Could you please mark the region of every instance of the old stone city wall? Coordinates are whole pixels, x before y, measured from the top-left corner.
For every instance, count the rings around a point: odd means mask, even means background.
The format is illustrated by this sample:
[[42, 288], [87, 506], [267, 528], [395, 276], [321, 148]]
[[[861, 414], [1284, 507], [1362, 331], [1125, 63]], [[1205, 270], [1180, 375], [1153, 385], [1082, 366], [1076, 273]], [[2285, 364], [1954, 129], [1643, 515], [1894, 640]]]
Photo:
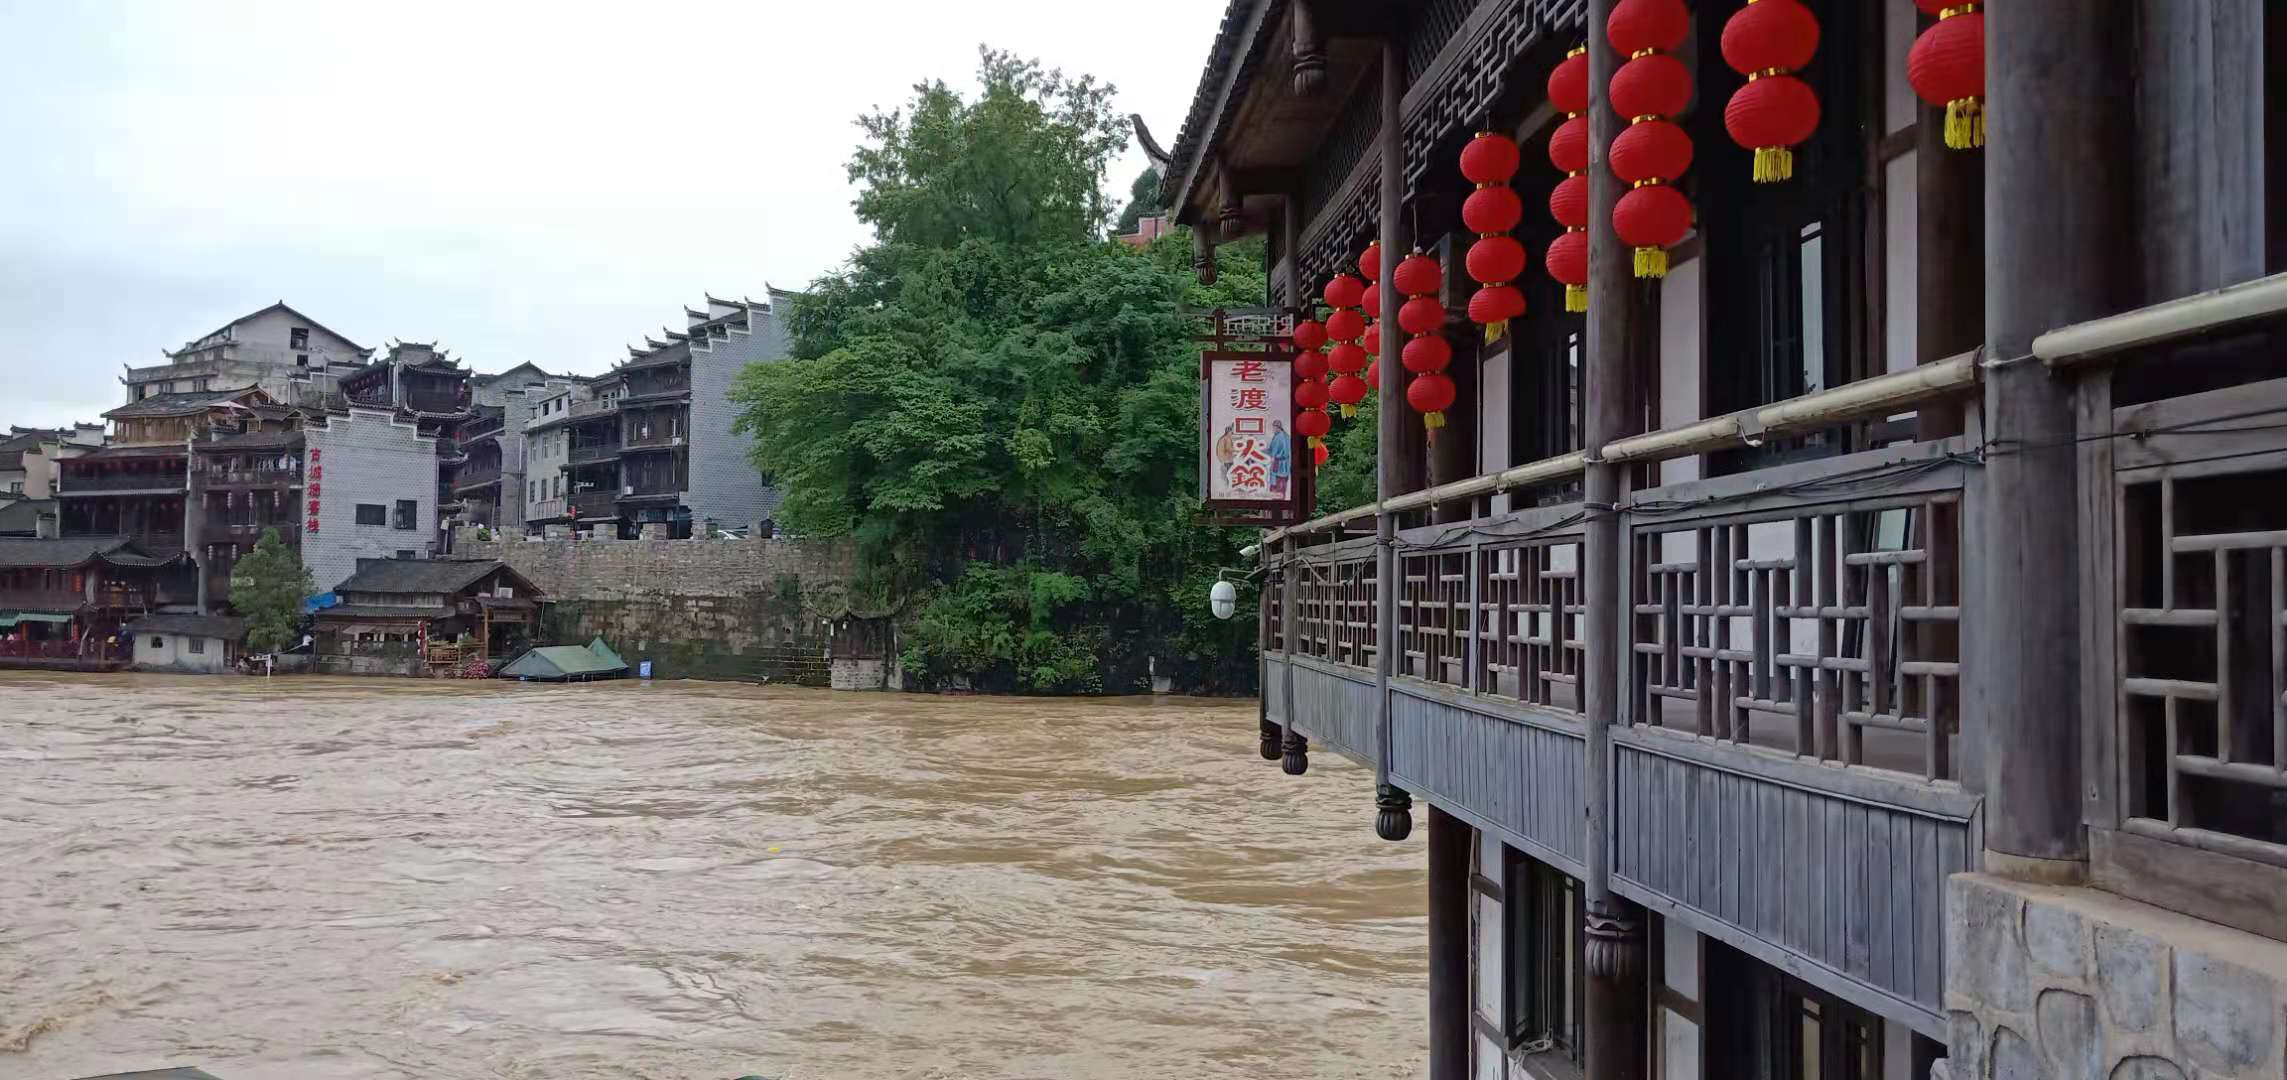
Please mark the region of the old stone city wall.
[[581, 643], [598, 634], [634, 664], [651, 659], [654, 677], [764, 681], [869, 688], [880, 686], [886, 652], [887, 622], [851, 614], [848, 589], [856, 568], [854, 551], [846, 542], [776, 538], [666, 540], [539, 539], [502, 535], [486, 541], [466, 527], [453, 540], [457, 557], [500, 558], [537, 585], [544, 593], [542, 636], [557, 643]]

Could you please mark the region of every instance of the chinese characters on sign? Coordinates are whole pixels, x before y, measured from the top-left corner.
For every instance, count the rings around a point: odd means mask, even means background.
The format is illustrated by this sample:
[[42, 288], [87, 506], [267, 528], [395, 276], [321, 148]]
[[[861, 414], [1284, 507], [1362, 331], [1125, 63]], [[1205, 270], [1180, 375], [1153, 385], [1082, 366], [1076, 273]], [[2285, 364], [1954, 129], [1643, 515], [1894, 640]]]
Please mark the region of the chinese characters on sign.
[[1272, 508], [1290, 502], [1295, 496], [1295, 452], [1301, 444], [1292, 433], [1293, 399], [1290, 362], [1284, 355], [1273, 353], [1210, 353], [1203, 357], [1204, 394], [1203, 479], [1206, 500], [1213, 505]]
[[323, 478], [322, 449], [312, 448], [308, 452], [309, 467], [307, 477], [307, 519], [305, 525], [306, 534], [317, 534], [320, 530], [319, 512], [322, 476]]

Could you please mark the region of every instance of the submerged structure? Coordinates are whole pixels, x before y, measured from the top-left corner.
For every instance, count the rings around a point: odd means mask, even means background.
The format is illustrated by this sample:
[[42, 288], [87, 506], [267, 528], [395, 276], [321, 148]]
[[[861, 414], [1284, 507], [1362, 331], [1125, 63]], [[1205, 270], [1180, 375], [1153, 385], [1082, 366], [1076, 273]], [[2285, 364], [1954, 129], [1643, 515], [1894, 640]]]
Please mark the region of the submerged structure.
[[2287, 352], [2287, 171], [2267, 149], [2287, 140], [2287, 10], [2256, 3], [2061, 5], [1769, 0], [1689, 7], [1679, 0], [1232, 0], [1164, 172], [1167, 204], [1211, 276], [1222, 242], [1266, 235], [1270, 297], [1298, 333], [1262, 357], [1294, 368], [1295, 402], [1272, 405], [1298, 436], [1327, 430], [1322, 408], [1380, 387], [1376, 502], [1273, 528], [1262, 543], [1263, 753], [1299, 776], [1316, 747], [1374, 769], [1379, 834], [1401, 841], [1426, 817], [1431, 1078], [2278, 1077], [2287, 1061], [2287, 579]]
[[630, 669], [628, 663], [606, 644], [600, 636], [587, 645], [545, 646], [530, 649], [503, 666], [498, 673], [499, 677], [528, 681], [570, 682], [625, 677]]

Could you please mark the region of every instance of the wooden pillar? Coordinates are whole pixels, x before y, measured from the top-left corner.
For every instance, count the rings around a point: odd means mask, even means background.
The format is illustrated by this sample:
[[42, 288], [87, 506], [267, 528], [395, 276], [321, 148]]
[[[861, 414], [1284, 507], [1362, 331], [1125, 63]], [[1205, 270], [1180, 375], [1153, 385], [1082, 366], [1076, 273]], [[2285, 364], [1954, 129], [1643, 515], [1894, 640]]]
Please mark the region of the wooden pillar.
[[1430, 1047], [1428, 1080], [1468, 1080], [1470, 1051], [1469, 1020], [1471, 1009], [1469, 978], [1469, 861], [1476, 839], [1474, 830], [1465, 822], [1432, 806], [1427, 810], [1427, 897]]
[[2131, 5], [2001, 4], [1987, 10], [1989, 61], [1986, 164], [1986, 362], [1984, 416], [1989, 452], [1970, 511], [1977, 523], [1965, 570], [1975, 586], [1964, 621], [1965, 705], [1984, 733], [1987, 869], [2035, 879], [2073, 881], [2085, 877], [2086, 846], [2081, 824], [2080, 605], [2072, 569], [2078, 565], [2075, 424], [2069, 382], [2028, 356], [2032, 338], [2044, 331], [2122, 310], [2128, 298], [2122, 279], [2137, 263], [2130, 192], [2136, 169], [2123, 136], [2129, 114], [2112, 92], [2124, 70]]
[[[1381, 252], [1377, 278], [1380, 299], [1378, 348], [1382, 389], [1377, 401], [1377, 497], [1385, 500], [1412, 490], [1421, 465], [1403, 439], [1404, 413], [1392, 403], [1402, 397], [1402, 370], [1396, 362], [1402, 336], [1396, 314], [1402, 303], [1393, 279], [1405, 241], [1401, 228], [1404, 195], [1402, 130], [1403, 54], [1396, 38], [1384, 37], [1380, 57], [1378, 242]], [[1377, 514], [1376, 659], [1377, 801], [1376, 834], [1391, 841], [1403, 840], [1411, 831], [1410, 794], [1390, 782], [1390, 684], [1397, 658], [1397, 601], [1401, 585], [1395, 549], [1396, 516], [1381, 512]], [[1432, 1045], [1433, 1064], [1439, 1051]]]
[[[1301, 545], [1299, 537], [1289, 535], [1279, 550], [1264, 553], [1278, 559], [1273, 581], [1278, 594], [1283, 662], [1281, 676], [1282, 717], [1276, 726], [1265, 719], [1260, 726], [1259, 755], [1266, 760], [1281, 760], [1288, 740], [1301, 741], [1293, 729], [1297, 708], [1294, 693], [1294, 662], [1298, 624], [1296, 603], [1298, 579], [1303, 570], [1298, 560]], [[1298, 309], [1306, 306], [1297, 242], [1299, 234], [1299, 206], [1292, 195], [1283, 200], [1280, 217], [1280, 246], [1286, 257], [1286, 292]], [[1303, 518], [1311, 517], [1315, 465], [1306, 445], [1294, 444], [1292, 461], [1297, 484], [1302, 485]]]
[[205, 486], [197, 465], [195, 438], [186, 447], [185, 467], [186, 475], [183, 516], [183, 542], [193, 561], [195, 577], [195, 593], [196, 611], [204, 615], [209, 609], [209, 567], [204, 542], [204, 514], [203, 499]]
[[2134, 200], [2146, 246], [2135, 264], [2143, 273], [2135, 302], [2154, 303], [2259, 277], [2265, 266], [2265, 0], [2204, 0], [2198, 4], [2154, 3], [2130, 5], [2135, 23], [2135, 146], [2129, 153], [2138, 177]]
[[[1944, 143], [1944, 108], [1921, 103], [1916, 114], [1916, 361], [1929, 364], [1974, 350], [1984, 340], [1984, 152], [1950, 150]], [[1951, 401], [1923, 403], [1917, 410], [1917, 436], [1926, 440], [1960, 434], [1964, 429], [1960, 406]]]
[[1584, 475], [1583, 602], [1585, 606], [1582, 690], [1587, 766], [1584, 826], [1586, 830], [1584, 1064], [1589, 1080], [1644, 1080], [1646, 1064], [1644, 942], [1641, 909], [1610, 891], [1611, 726], [1621, 722], [1624, 550], [1618, 510], [1625, 479], [1621, 466], [1601, 461], [1601, 446], [1635, 431], [1641, 413], [1630, 399], [1628, 372], [1641, 368], [1639, 353], [1657, 348], [1656, 336], [1645, 329], [1651, 284], [1634, 279], [1631, 254], [1608, 225], [1624, 187], [1607, 166], [1607, 150], [1626, 122], [1607, 103], [1605, 89], [1621, 61], [1604, 34], [1614, 0], [1590, 0], [1587, 18], [1592, 103], [1590, 111], [1589, 306], [1582, 377], [1584, 443], [1589, 459]]
[[1307, 743], [1294, 727], [1297, 711], [1295, 697], [1294, 660], [1298, 621], [1296, 617], [1297, 580], [1303, 569], [1298, 560], [1300, 548], [1299, 538], [1289, 535], [1284, 544], [1278, 582], [1281, 608], [1282, 644], [1285, 662], [1282, 672], [1282, 720], [1280, 729], [1263, 731], [1260, 753], [1266, 760], [1284, 760], [1290, 753], [1300, 767], [1285, 769], [1291, 774], [1298, 775], [1307, 769]]

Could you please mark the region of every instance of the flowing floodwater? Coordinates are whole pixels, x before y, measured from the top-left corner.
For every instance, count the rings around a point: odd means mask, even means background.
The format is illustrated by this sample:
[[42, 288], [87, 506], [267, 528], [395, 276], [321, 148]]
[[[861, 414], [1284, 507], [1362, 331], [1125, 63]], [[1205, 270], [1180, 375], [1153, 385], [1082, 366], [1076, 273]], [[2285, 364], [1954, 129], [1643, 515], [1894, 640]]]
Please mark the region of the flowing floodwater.
[[1400, 1077], [1420, 1073], [1425, 1012], [1419, 847], [1372, 838], [1371, 776], [1322, 753], [1299, 781], [1256, 757], [1253, 704], [1180, 700], [1024, 700], [851, 694], [688, 682], [547, 687], [483, 683], [14, 674], [0, 674], [0, 1077], [34, 1080], [193, 1064], [228, 1080], [391, 1078], [775, 1078]]

